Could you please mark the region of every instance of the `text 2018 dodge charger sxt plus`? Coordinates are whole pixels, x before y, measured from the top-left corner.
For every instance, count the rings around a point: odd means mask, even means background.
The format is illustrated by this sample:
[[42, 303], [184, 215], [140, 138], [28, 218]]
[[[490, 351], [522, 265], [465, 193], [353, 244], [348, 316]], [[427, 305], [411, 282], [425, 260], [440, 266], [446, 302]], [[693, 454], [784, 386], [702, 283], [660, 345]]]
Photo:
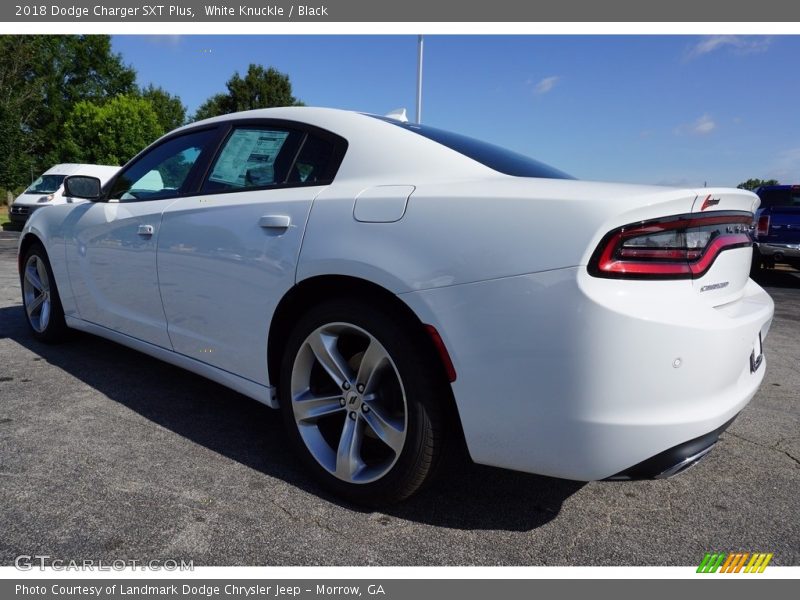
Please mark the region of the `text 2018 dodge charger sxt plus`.
[[170, 133], [133, 158], [102, 190], [97, 179], [79, 176], [66, 179], [70, 195], [94, 201], [35, 213], [24, 229], [18, 252], [26, 316], [35, 337], [53, 341], [69, 327], [94, 333], [201, 374], [282, 411], [290, 441], [321, 483], [356, 502], [379, 503], [405, 499], [430, 478], [447, 446], [462, 432], [471, 457], [479, 463], [576, 480], [667, 476], [698, 460], [754, 395], [765, 373], [761, 347], [774, 313], [771, 298], [748, 277], [752, 250], [749, 228], [759, 199], [752, 193], [734, 189], [677, 189], [579, 181], [526, 157], [460, 135], [385, 118], [339, 110], [291, 107], [238, 113], [199, 122]]

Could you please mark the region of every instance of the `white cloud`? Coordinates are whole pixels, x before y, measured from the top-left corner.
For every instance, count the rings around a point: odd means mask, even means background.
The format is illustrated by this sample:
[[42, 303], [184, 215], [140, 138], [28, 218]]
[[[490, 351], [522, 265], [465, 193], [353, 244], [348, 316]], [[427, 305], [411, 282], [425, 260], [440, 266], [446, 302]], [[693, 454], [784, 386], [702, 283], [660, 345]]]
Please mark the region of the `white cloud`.
[[697, 119], [692, 125], [691, 129], [693, 133], [700, 135], [704, 135], [712, 132], [716, 128], [716, 124], [710, 116], [706, 114]]
[[676, 134], [681, 135], [687, 134], [698, 135], [705, 135], [709, 134], [716, 129], [717, 125], [711, 116], [707, 114], [706, 113], [691, 123], [680, 125], [675, 131]]
[[800, 179], [800, 147], [785, 150], [779, 153], [773, 161], [772, 165], [767, 170], [767, 177], [776, 179], [783, 183], [797, 183]]
[[757, 53], [766, 51], [772, 42], [772, 38], [764, 36], [746, 36], [724, 35], [706, 37], [689, 48], [687, 55], [687, 59], [692, 59], [723, 49], [727, 49], [736, 54], [741, 55]]
[[693, 187], [699, 184], [695, 181], [691, 181], [684, 176], [678, 176], [674, 177], [670, 176], [665, 176], [652, 183], [653, 185], [673, 187]]
[[175, 48], [181, 44], [184, 36], [177, 34], [172, 35], [149, 35], [145, 37], [146, 41], [151, 44], [157, 46]]
[[535, 85], [534, 92], [538, 95], [542, 95], [550, 92], [555, 86], [561, 78], [558, 76], [550, 76], [542, 79]]

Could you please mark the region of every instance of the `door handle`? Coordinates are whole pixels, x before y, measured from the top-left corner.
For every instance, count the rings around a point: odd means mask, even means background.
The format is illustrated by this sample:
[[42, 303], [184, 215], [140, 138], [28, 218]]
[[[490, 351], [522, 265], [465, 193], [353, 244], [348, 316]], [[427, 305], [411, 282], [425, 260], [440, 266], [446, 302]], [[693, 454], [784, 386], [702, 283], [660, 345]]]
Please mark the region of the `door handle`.
[[152, 236], [154, 233], [154, 227], [151, 225], [139, 225], [137, 231], [138, 235], [143, 236]]
[[260, 227], [270, 229], [286, 229], [290, 226], [291, 220], [289, 216], [285, 215], [265, 215], [260, 218], [258, 224]]

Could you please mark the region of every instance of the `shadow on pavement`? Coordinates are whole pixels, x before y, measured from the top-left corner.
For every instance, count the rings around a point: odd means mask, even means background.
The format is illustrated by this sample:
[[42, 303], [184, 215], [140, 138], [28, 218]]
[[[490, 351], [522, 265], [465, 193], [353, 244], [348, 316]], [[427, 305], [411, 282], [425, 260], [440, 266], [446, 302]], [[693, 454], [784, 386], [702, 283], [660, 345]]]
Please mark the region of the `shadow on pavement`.
[[[43, 345], [29, 334], [20, 305], [0, 308], [0, 338], [9, 338], [58, 368], [89, 385], [100, 393], [179, 435], [270, 476], [279, 478], [326, 500], [353, 510], [363, 510], [343, 503], [316, 486], [287, 449], [280, 416], [277, 412], [206, 379], [101, 338], [78, 333], [70, 340], [58, 345]], [[582, 483], [524, 474], [475, 465], [465, 458], [453, 460], [431, 487], [404, 503], [382, 511], [400, 518], [448, 528], [526, 531], [542, 526], [557, 516], [564, 501], [582, 487]]]
[[762, 269], [755, 273], [751, 273], [751, 277], [760, 285], [764, 287], [791, 288], [800, 288], [800, 272], [786, 267], [781, 267], [774, 269]]

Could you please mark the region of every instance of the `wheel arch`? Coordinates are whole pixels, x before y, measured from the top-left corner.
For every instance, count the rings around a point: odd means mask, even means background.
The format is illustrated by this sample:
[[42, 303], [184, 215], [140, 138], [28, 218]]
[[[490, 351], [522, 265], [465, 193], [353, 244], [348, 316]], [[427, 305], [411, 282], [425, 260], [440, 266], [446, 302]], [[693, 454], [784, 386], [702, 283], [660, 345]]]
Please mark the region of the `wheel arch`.
[[42, 240], [34, 233], [29, 231], [22, 237], [19, 243], [17, 260], [18, 266], [18, 273], [21, 277], [23, 265], [22, 264], [23, 258], [31, 246], [37, 243], [41, 245], [47, 254], [47, 251]]
[[285, 294], [276, 308], [269, 329], [267, 355], [269, 379], [272, 385], [276, 387], [280, 386], [280, 366], [286, 342], [294, 325], [303, 314], [323, 299], [356, 297], [369, 300], [379, 306], [387, 308], [408, 323], [411, 334], [426, 358], [434, 364], [443, 391], [444, 409], [454, 417], [450, 422], [457, 423], [459, 438], [463, 436], [458, 410], [449, 380], [446, 367], [425, 325], [411, 308], [398, 296], [385, 288], [368, 280], [346, 275], [321, 275], [306, 279], [298, 283]]

